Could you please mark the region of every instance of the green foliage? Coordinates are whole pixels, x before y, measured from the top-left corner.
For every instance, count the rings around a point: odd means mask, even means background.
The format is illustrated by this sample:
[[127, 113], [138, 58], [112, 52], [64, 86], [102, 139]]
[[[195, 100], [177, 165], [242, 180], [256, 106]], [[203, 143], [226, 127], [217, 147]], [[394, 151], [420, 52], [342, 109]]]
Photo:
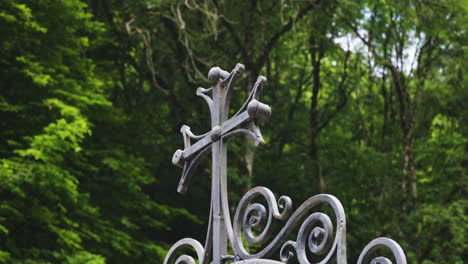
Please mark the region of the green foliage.
[[[238, 138], [229, 147], [228, 177], [230, 202], [233, 207], [246, 190], [255, 185], [267, 186], [277, 193], [291, 196], [296, 205], [320, 191], [320, 175], [328, 192], [342, 200], [348, 219], [347, 250], [350, 262], [355, 260], [365, 244], [378, 235], [388, 236], [401, 242], [410, 263], [462, 263], [466, 259], [468, 138], [466, 102], [468, 98], [467, 79], [467, 8], [462, 1], [253, 1], [93, 1], [21, 1], [5, 0], [0, 2], [0, 187], [0, 263], [161, 263], [170, 244], [187, 235], [204, 241], [210, 197], [210, 163], [208, 158], [199, 165], [185, 197], [175, 193], [180, 172], [169, 162], [174, 150], [181, 147], [180, 126], [187, 123], [197, 135], [206, 132], [210, 124], [209, 113], [204, 101], [195, 96], [196, 87], [208, 85], [206, 74], [213, 65], [229, 70], [238, 62], [245, 64], [247, 70], [234, 93], [231, 107], [233, 111], [242, 104], [249, 86], [259, 74], [269, 77], [261, 100], [272, 106], [273, 116], [262, 128], [267, 146], [252, 153], [252, 146]], [[412, 149], [416, 174], [417, 199], [409, 201], [405, 197], [412, 193], [404, 167], [408, 147]], [[254, 156], [253, 172], [245, 164]]]
[[101, 256], [93, 254], [90, 253], [85, 251], [81, 251], [76, 253], [71, 256], [67, 256], [65, 259], [64, 263], [69, 264], [105, 264], [105, 258]]
[[[109, 100], [113, 85], [106, 76], [98, 76], [95, 62], [85, 54], [92, 48], [99, 48], [105, 29], [103, 24], [95, 20], [87, 4], [81, 1], [61, 1], [23, 2], [4, 1], [0, 5], [1, 32], [0, 45], [2, 53], [0, 77], [2, 81], [1, 104], [1, 133], [0, 180], [2, 184], [0, 210], [0, 231], [2, 238], [0, 257], [1, 263], [120, 263], [126, 263], [136, 259], [148, 259], [159, 262], [163, 256], [163, 242], [151, 238], [150, 233], [168, 229], [167, 223], [171, 216], [184, 217], [196, 222], [196, 218], [183, 210], [159, 204], [151, 196], [150, 186], [156, 182], [149, 170], [148, 162], [123, 144], [116, 144], [121, 135], [114, 133], [105, 138], [98, 135], [109, 126], [118, 131], [124, 131], [130, 128], [129, 117]], [[110, 122], [101, 128], [102, 121]], [[108, 186], [106, 191], [100, 186]]]

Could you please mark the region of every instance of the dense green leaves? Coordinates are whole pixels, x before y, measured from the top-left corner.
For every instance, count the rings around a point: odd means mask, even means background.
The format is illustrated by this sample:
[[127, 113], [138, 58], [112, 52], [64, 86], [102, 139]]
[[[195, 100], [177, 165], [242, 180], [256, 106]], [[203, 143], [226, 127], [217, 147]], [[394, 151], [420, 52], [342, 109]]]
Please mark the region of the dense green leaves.
[[[104, 25], [95, 20], [86, 3], [79, 1], [51, 1], [19, 3], [5, 0], [1, 5], [1, 78], [2, 82], [1, 101], [1, 136], [2, 140], [0, 178], [2, 184], [0, 214], [0, 228], [2, 235], [0, 260], [5, 263], [105, 263], [130, 262], [137, 259], [150, 259], [159, 260], [163, 254], [163, 241], [155, 239], [148, 240], [150, 231], [167, 230], [166, 222], [170, 215], [183, 216], [196, 220], [185, 211], [162, 205], [154, 201], [145, 188], [156, 181], [149, 171], [149, 165], [141, 155], [136, 154], [123, 144], [118, 144], [119, 132], [128, 128], [130, 118], [113, 106], [110, 100], [113, 83], [109, 82], [110, 76], [99, 76], [94, 59], [86, 55], [91, 48], [99, 48], [103, 41]], [[104, 138], [100, 132], [109, 128], [114, 129], [113, 133]], [[100, 128], [100, 122], [104, 121], [111, 123]]]
[[246, 70], [231, 102], [233, 111], [243, 103], [246, 93], [259, 73], [268, 77], [262, 100], [273, 107], [272, 119], [261, 128], [268, 145], [256, 152], [243, 138], [234, 139], [229, 147], [228, 173], [231, 205], [235, 205], [246, 190], [255, 185], [266, 185], [279, 195], [288, 194], [296, 204], [319, 192], [332, 193], [342, 201], [348, 217], [348, 259], [354, 263], [365, 244], [378, 235], [390, 236], [401, 243], [411, 263], [462, 263], [466, 258], [468, 137], [466, 104], [468, 93], [466, 76], [467, 8], [460, 0], [430, 1], [119, 1], [110, 0], [90, 1], [5, 1], [0, 2], [0, 204], [0, 263], [161, 263], [168, 246], [186, 235], [204, 241], [210, 197], [210, 163], [208, 158], [200, 164], [185, 196], [177, 195], [176, 189], [181, 171], [169, 162], [173, 151], [183, 145], [179, 131], [181, 124], [188, 124], [197, 135], [206, 132], [210, 123], [206, 104], [194, 94], [198, 86], [207, 86], [206, 74], [213, 65], [229, 70], [238, 62], [245, 64]]

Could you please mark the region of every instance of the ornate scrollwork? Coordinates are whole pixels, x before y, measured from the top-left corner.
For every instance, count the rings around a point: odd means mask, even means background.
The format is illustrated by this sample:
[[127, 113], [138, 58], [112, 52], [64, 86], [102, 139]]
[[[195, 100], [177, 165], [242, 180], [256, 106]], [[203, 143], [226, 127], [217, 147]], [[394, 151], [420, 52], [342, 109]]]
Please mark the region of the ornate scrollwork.
[[193, 239], [189, 238], [184, 238], [175, 243], [169, 250], [164, 260], [164, 264], [195, 264], [197, 263], [193, 257], [189, 255], [184, 254], [177, 257], [178, 256], [177, 252], [179, 252], [184, 249], [189, 248], [195, 250], [199, 263], [205, 263], [204, 260], [205, 254], [205, 250], [201, 244], [197, 241]]
[[[289, 197], [283, 196], [277, 202], [272, 192], [268, 189], [264, 187], [256, 187], [247, 192], [241, 200], [236, 212], [234, 219], [233, 233], [234, 233], [232, 246], [236, 254], [242, 259], [257, 259], [270, 256], [281, 246], [280, 256], [281, 262], [286, 262], [295, 254], [301, 264], [310, 263], [307, 257], [306, 248], [312, 255], [321, 256], [325, 255], [320, 263], [328, 263], [335, 255], [340, 260], [345, 258], [345, 217], [343, 207], [336, 197], [329, 195], [318, 195], [311, 198], [305, 202], [293, 213], [279, 233], [262, 249], [256, 253], [249, 253], [244, 246], [242, 239], [242, 233], [246, 241], [253, 245], [260, 245], [270, 239], [273, 222], [273, 219], [280, 220], [284, 220], [290, 215], [292, 204]], [[287, 237], [306, 215], [310, 210], [318, 204], [327, 204], [332, 207], [336, 216], [337, 231], [333, 239], [333, 225], [331, 220], [326, 214], [320, 213], [313, 213], [306, 218], [300, 227], [296, 241], [285, 241]], [[262, 196], [266, 201], [268, 205], [268, 210], [262, 205], [258, 203], [251, 203], [255, 198]], [[256, 237], [252, 231], [252, 228], [262, 229]]]
[[397, 264], [407, 264], [406, 258], [404, 252], [398, 243], [391, 239], [384, 237], [379, 237], [370, 242], [363, 250], [360, 255], [357, 264], [392, 264], [392, 262], [387, 258], [381, 256], [371, 259], [371, 257], [378, 249], [382, 248], [386, 248], [390, 249], [395, 259]]
[[309, 252], [317, 256], [321, 256], [328, 252], [330, 252], [325, 259], [324, 259], [319, 263], [328, 263], [333, 254], [330, 250], [332, 245], [333, 227], [332, 222], [326, 214], [320, 213], [313, 213], [304, 221], [300, 228], [296, 241], [288, 241], [284, 243], [280, 251], [280, 257], [281, 261], [286, 263], [291, 257], [295, 255], [292, 250], [294, 250], [300, 263], [310, 263], [307, 257], [306, 247], [309, 251]]
[[[212, 201], [206, 241], [204, 247], [197, 241], [189, 238], [182, 239], [172, 246], [165, 259], [164, 264], [207, 264], [211, 262], [215, 264], [233, 263], [238, 264], [278, 264], [287, 263], [293, 256], [302, 264], [310, 264], [313, 260], [320, 264], [336, 262], [342, 264], [346, 264], [346, 226], [344, 209], [338, 199], [332, 195], [320, 194], [306, 200], [296, 211], [292, 212], [292, 203], [290, 197], [282, 196], [277, 200], [271, 191], [264, 187], [256, 187], [248, 191], [241, 200], [237, 209], [232, 224], [229, 208], [226, 172], [226, 143], [233, 137], [241, 134], [246, 135], [254, 141], [256, 145], [263, 145], [265, 142], [260, 131], [259, 122], [267, 121], [271, 114], [271, 108], [260, 101], [260, 95], [267, 78], [259, 76], [245, 102], [232, 117], [228, 119], [230, 101], [236, 81], [244, 69], [243, 64], [237, 64], [230, 73], [218, 67], [211, 68], [207, 78], [212, 84], [211, 88], [197, 88], [197, 95], [203, 98], [209, 106], [211, 117], [211, 130], [201, 135], [195, 135], [186, 124], [181, 129], [184, 141], [184, 149], [175, 151], [171, 163], [184, 168], [178, 188], [179, 193], [185, 193], [190, 179], [203, 156], [213, 152], [212, 189]], [[406, 264], [404, 252], [396, 242], [387, 238], [377, 238], [367, 245], [359, 257], [358, 264], [392, 264], [389, 258], [381, 257], [372, 258], [374, 252], [381, 247], [388, 247], [392, 252], [397, 264]], [[322, 203], [332, 208], [336, 217], [333, 222], [324, 212], [312, 212], [313, 208]], [[278, 233], [273, 237], [273, 225], [279, 221], [286, 221]], [[279, 250], [281, 262], [262, 258], [270, 256]], [[184, 253], [186, 248], [190, 248], [196, 252], [198, 263], [194, 257]], [[250, 253], [243, 244], [248, 243], [255, 246], [255, 253]], [[230, 241], [234, 254], [227, 255], [227, 238]], [[287, 240], [289, 235], [299, 228], [296, 240]], [[266, 206], [258, 202], [258, 198], [266, 201]]]
[[[290, 198], [286, 196], [281, 196], [277, 203], [272, 192], [265, 188], [259, 187], [253, 189], [243, 197], [249, 197], [246, 199], [242, 199], [238, 211], [245, 208], [245, 212], [243, 215], [242, 220], [243, 232], [247, 241], [254, 245], [263, 243], [268, 240], [271, 233], [273, 218], [280, 220], [284, 219], [290, 215], [292, 203]], [[248, 204], [250, 200], [254, 199], [255, 197], [261, 195], [267, 200], [268, 206], [268, 217], [266, 209], [263, 205], [258, 203]], [[263, 228], [263, 231], [256, 237], [252, 232], [252, 228]], [[239, 222], [238, 217], [242, 216], [236, 212], [235, 223]], [[239, 229], [240, 225], [234, 226], [234, 232], [235, 234], [238, 227]]]

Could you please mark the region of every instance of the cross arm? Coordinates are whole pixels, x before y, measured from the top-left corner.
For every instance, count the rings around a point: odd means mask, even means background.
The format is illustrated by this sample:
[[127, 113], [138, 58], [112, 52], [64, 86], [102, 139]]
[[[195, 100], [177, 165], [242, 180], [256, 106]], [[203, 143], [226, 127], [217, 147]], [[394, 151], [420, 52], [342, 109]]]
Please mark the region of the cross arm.
[[[182, 176], [179, 184], [178, 191], [182, 193], [186, 191], [188, 182], [195, 169], [198, 165], [202, 157], [214, 149], [212, 145], [220, 140], [221, 145], [225, 143], [231, 138], [237, 135], [244, 134], [248, 135], [255, 141], [256, 146], [264, 143], [259, 126], [259, 121], [265, 121], [270, 118], [271, 110], [269, 106], [258, 101], [263, 85], [267, 79], [263, 76], [259, 76], [245, 102], [236, 114], [228, 120], [229, 106], [235, 84], [244, 69], [244, 65], [238, 64], [230, 73], [218, 67], [213, 67], [208, 74], [208, 80], [214, 85], [210, 88], [206, 89], [201, 87], [197, 89], [197, 95], [203, 98], [207, 103], [210, 109], [212, 125], [212, 130], [202, 135], [195, 135], [191, 132], [189, 127], [184, 125], [181, 129], [184, 139], [184, 150], [178, 149], [174, 154], [172, 158], [172, 163], [183, 168]], [[191, 140], [195, 140], [195, 144], [191, 144]]]
[[218, 126], [214, 128], [202, 138], [194, 144], [187, 147], [183, 150], [178, 150], [173, 154], [172, 162], [174, 165], [183, 166], [185, 161], [189, 160], [195, 155], [208, 146], [230, 132], [241, 127], [246, 123], [254, 119], [258, 119], [262, 121], [268, 120], [271, 114], [271, 110], [269, 106], [258, 101], [254, 99], [250, 101], [246, 110], [234, 117], [225, 122], [221, 127]]
[[[271, 108], [267, 105], [253, 99], [248, 105], [247, 109], [241, 113], [223, 123], [221, 127], [217, 126], [215, 127], [198, 141], [192, 145], [190, 145], [189, 138], [192, 134], [188, 126], [183, 126], [181, 132], [183, 133], [186, 144], [186, 148], [183, 150], [178, 150], [173, 154], [172, 163], [175, 165], [183, 167], [183, 173], [179, 183], [178, 190], [179, 193], [186, 193], [188, 183], [192, 175], [194, 170], [198, 165], [202, 157], [211, 151], [211, 144], [225, 137], [226, 139], [236, 134], [245, 133], [255, 138], [256, 143], [263, 142], [257, 123], [258, 120], [264, 121], [268, 120], [271, 114]], [[244, 126], [250, 124], [250, 130], [241, 128]]]

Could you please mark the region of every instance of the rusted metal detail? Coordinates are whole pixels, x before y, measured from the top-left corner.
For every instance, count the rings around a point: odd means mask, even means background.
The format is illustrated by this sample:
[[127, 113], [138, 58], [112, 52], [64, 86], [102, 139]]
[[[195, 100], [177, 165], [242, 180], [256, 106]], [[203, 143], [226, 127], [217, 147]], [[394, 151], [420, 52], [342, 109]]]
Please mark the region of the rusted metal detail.
[[[236, 135], [248, 135], [257, 146], [265, 143], [259, 128], [259, 122], [267, 121], [271, 114], [271, 108], [260, 101], [260, 95], [267, 78], [259, 76], [245, 102], [232, 117], [228, 118], [230, 101], [235, 83], [244, 69], [243, 64], [237, 64], [230, 73], [218, 67], [209, 70], [208, 79], [213, 85], [209, 89], [198, 88], [196, 94], [205, 100], [210, 110], [211, 120], [211, 130], [201, 135], [195, 135], [187, 125], [181, 127], [185, 149], [174, 152], [172, 163], [183, 168], [182, 176], [177, 189], [181, 194], [187, 191], [189, 181], [200, 161], [207, 153], [212, 152], [212, 182], [210, 215], [205, 247], [194, 239], [186, 238], [175, 243], [167, 253], [164, 264], [206, 264], [210, 263], [217, 264], [231, 263], [240, 264], [277, 264], [286, 263], [294, 257], [301, 264], [311, 264], [310, 258], [320, 259], [319, 264], [332, 263], [346, 264], [346, 221], [343, 207], [336, 197], [326, 194], [319, 194], [308, 199], [293, 212], [291, 198], [282, 195], [278, 200], [270, 190], [264, 187], [256, 187], [248, 191], [241, 199], [232, 222], [229, 207], [226, 169], [227, 142]], [[386, 238], [377, 238], [368, 244], [359, 257], [358, 264], [368, 263], [392, 264], [388, 258], [380, 257], [370, 259], [379, 248], [386, 247], [390, 249], [397, 264], [406, 264], [406, 257], [400, 246], [393, 240]], [[332, 218], [325, 214], [316, 210], [320, 204], [330, 207], [335, 214]], [[277, 235], [273, 234], [273, 225], [283, 224]], [[296, 240], [288, 240], [292, 232], [298, 229]], [[195, 256], [187, 254], [187, 247], [195, 251]], [[228, 255], [228, 240], [234, 255]], [[258, 201], [263, 199], [265, 206]], [[255, 252], [249, 252], [253, 248]]]

